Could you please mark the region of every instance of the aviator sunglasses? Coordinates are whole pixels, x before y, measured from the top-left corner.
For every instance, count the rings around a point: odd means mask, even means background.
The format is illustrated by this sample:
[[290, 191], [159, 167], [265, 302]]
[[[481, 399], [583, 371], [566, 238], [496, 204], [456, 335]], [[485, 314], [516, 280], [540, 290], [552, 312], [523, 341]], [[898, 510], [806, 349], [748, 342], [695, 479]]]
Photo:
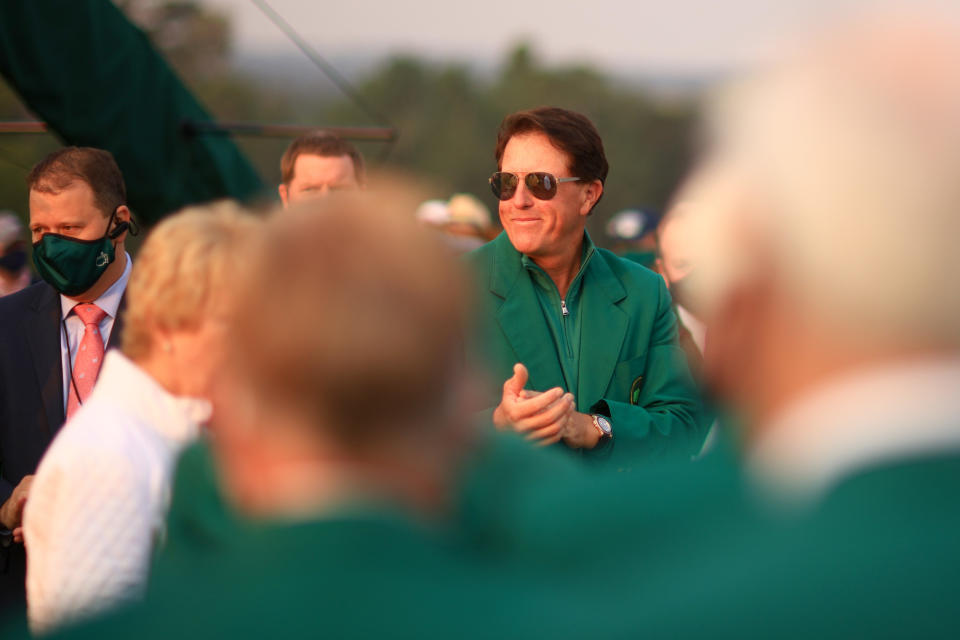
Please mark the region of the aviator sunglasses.
[[[527, 188], [534, 197], [540, 200], [550, 200], [556, 195], [558, 183], [579, 181], [583, 178], [577, 177], [556, 178], [553, 174], [546, 172], [530, 172], [525, 175], [524, 182]], [[521, 174], [509, 172], [494, 172], [488, 180], [494, 195], [502, 201], [511, 199], [514, 195], [518, 186]]]

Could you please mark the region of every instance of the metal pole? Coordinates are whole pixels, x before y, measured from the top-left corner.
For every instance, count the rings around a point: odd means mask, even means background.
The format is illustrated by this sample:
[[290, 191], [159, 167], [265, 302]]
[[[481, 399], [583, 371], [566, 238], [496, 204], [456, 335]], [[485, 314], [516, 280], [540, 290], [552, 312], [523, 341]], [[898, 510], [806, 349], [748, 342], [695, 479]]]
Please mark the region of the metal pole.
[[[397, 130], [389, 127], [323, 127], [299, 125], [247, 123], [241, 122], [228, 122], [184, 121], [181, 125], [181, 132], [186, 136], [207, 135], [232, 135], [260, 137], [295, 138], [310, 132], [320, 130], [329, 132], [341, 138], [350, 140], [392, 142], [397, 138]], [[47, 124], [39, 121], [0, 121], [0, 133], [42, 134], [50, 132]]]

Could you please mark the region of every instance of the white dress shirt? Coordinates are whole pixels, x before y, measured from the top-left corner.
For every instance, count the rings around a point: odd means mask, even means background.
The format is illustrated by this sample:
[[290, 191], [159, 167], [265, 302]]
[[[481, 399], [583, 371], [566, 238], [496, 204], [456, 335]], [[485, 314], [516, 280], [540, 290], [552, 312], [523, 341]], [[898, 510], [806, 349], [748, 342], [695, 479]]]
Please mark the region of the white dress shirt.
[[703, 354], [705, 349], [706, 332], [707, 328], [705, 324], [697, 318], [683, 306], [677, 305], [676, 308], [679, 319], [688, 330], [701, 354]]
[[960, 450], [960, 356], [900, 362], [851, 374], [814, 390], [785, 410], [764, 430], [748, 454], [748, 465], [761, 490], [778, 499], [788, 498], [801, 505], [813, 503], [841, 480], [866, 468], [900, 459]]
[[[61, 326], [60, 334], [63, 384], [63, 407], [66, 415], [70, 385], [70, 376], [77, 352], [85, 330], [83, 322], [77, 315], [70, 313], [79, 301], [60, 294], [62, 318], [66, 328], [66, 336]], [[128, 282], [132, 267], [132, 259], [126, 254], [126, 265], [122, 274], [102, 295], [92, 302], [106, 313], [99, 326], [105, 350], [111, 334], [120, 304]]]
[[97, 383], [88, 400], [57, 435], [39, 465], [24, 512], [24, 537], [28, 555], [27, 590], [29, 622], [34, 633], [41, 633], [140, 596], [147, 577], [154, 542], [162, 538], [174, 460], [181, 447], [196, 436], [199, 426], [209, 418], [209, 402], [172, 396], [118, 350], [107, 352]]

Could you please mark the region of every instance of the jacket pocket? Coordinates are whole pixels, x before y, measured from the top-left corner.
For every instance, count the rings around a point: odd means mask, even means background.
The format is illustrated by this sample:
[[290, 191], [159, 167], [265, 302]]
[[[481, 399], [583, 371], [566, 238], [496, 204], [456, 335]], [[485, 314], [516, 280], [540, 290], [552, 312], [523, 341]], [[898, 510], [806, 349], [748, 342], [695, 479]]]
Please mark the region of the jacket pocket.
[[619, 363], [615, 366], [613, 379], [608, 392], [608, 399], [639, 406], [645, 377], [647, 358], [646, 352], [640, 356]]

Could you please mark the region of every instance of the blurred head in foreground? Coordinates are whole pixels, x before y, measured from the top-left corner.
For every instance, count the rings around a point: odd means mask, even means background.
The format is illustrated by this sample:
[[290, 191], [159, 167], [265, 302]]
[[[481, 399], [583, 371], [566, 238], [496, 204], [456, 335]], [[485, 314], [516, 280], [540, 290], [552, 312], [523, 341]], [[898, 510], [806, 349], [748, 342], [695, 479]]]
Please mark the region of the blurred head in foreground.
[[706, 365], [719, 390], [741, 409], [752, 436], [806, 394], [845, 376], [898, 363], [955, 357], [960, 337], [960, 298], [953, 291], [960, 272], [960, 256], [955, 247], [960, 227], [960, 76], [956, 72], [960, 40], [945, 24], [900, 16], [893, 20], [880, 19], [830, 34], [796, 57], [723, 94], [712, 109], [712, 149], [680, 197], [697, 205], [695, 290], [707, 312], [711, 333]]
[[449, 478], [456, 467], [463, 434], [461, 390], [465, 388], [460, 330], [464, 306], [459, 271], [444, 248], [413, 219], [417, 198], [400, 187], [381, 186], [377, 191], [338, 193], [272, 217], [255, 256], [256, 275], [243, 292], [240, 312], [230, 331], [230, 343], [245, 346], [232, 351], [215, 399], [217, 446], [228, 492], [240, 508], [255, 515], [315, 515], [344, 502], [385, 499], [425, 513], [442, 507]]
[[220, 367], [226, 350], [225, 333], [236, 302], [236, 293], [242, 289], [247, 276], [249, 248], [263, 223], [231, 202], [222, 202], [210, 206], [189, 208], [165, 219], [152, 230], [141, 249], [127, 289], [126, 325], [123, 340], [123, 353], [144, 369], [174, 396], [209, 397], [212, 380]]

